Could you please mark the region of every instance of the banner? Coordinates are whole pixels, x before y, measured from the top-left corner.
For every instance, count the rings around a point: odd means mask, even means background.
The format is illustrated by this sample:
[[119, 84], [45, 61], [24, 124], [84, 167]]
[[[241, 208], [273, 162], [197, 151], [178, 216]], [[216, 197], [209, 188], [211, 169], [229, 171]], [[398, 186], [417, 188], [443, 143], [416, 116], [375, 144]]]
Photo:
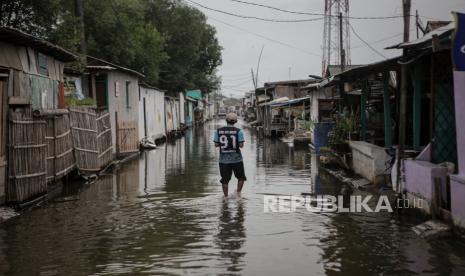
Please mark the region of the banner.
[[452, 50], [452, 55], [454, 67], [453, 77], [454, 79], [454, 95], [456, 118], [457, 147], [459, 174], [465, 175], [465, 129], [464, 125], [465, 117], [465, 14], [461, 13], [454, 13], [456, 25], [456, 27], [453, 39]]
[[465, 13], [460, 13], [454, 12], [456, 26], [454, 35], [453, 39], [452, 50], [454, 67], [456, 71], [465, 71]]

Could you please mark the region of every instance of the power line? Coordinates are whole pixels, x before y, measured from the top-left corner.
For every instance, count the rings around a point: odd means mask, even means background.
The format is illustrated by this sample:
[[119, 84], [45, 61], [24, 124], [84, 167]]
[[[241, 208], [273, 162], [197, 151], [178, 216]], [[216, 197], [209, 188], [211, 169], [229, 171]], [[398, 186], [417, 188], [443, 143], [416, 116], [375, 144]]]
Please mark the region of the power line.
[[[230, 1], [239, 3], [247, 5], [256, 6], [269, 9], [275, 10], [281, 12], [295, 14], [302, 15], [321, 16], [325, 16], [325, 14], [321, 13], [301, 12], [288, 10], [275, 7], [267, 5], [249, 2], [248, 1], [236, 0], [230, 0]], [[357, 19], [364, 20], [362, 19], [373, 20], [379, 20], [392, 19], [401, 18], [404, 16], [400, 15], [395, 15], [397, 16], [379, 16], [363, 17], [349, 16], [346, 18], [351, 19]], [[338, 17], [338, 15], [329, 15], [332, 17]]]
[[246, 76], [239, 78], [233, 78], [235, 79], [229, 78], [225, 78], [221, 76], [222, 81], [231, 82], [242, 81], [247, 80], [251, 80], [251, 77], [249, 72], [248, 76]]
[[385, 56], [373, 47], [360, 36], [355, 30], [353, 26], [349, 23], [349, 25], [351, 29], [355, 36], [360, 40], [372, 50], [376, 53], [382, 57], [386, 59], [387, 57]]
[[250, 78], [248, 79], [247, 80], [242, 82], [238, 84], [231, 84], [229, 85], [228, 83], [228, 87], [234, 87], [232, 88], [237, 87], [239, 87], [243, 85], [252, 81], [252, 79]]
[[208, 16], [209, 19], [215, 21], [244, 32], [261, 38], [280, 45], [299, 51], [310, 56], [315, 56], [321, 58], [322, 56], [318, 54], [310, 52], [305, 50], [275, 39], [255, 33], [245, 29], [228, 23], [210, 16]]
[[[378, 40], [371, 42], [369, 43], [374, 44], [386, 41], [403, 35], [403, 33], [399, 33], [399, 34], [394, 35]], [[367, 46], [364, 44], [359, 44], [361, 45], [357, 45], [350, 48], [351, 49], [361, 48]]]
[[250, 73], [244, 73], [242, 74], [225, 75], [221, 75], [222, 79], [223, 77], [226, 78], [236, 78], [250, 76]]
[[318, 18], [304, 19], [284, 20], [278, 19], [274, 19], [264, 18], [253, 16], [241, 15], [217, 9], [211, 8], [191, 0], [183, 0], [194, 5], [198, 6], [207, 10], [213, 11], [224, 14], [240, 18], [251, 19], [270, 22], [287, 23], [311, 22], [316, 21], [323, 20], [324, 18], [322, 17]]
[[[398, 34], [383, 38], [380, 39], [375, 41], [369, 42], [371, 44], [375, 44], [389, 40], [403, 35], [403, 33], [398, 33]], [[367, 46], [365, 44], [362, 44], [351, 47], [350, 49], [354, 49], [363, 47]], [[412, 32], [415, 29], [411, 29]]]
[[[245, 93], [251, 91], [249, 90], [244, 90], [232, 88], [227, 88], [224, 90], [230, 90], [238, 92], [244, 92]], [[251, 90], [253, 90], [252, 88]]]

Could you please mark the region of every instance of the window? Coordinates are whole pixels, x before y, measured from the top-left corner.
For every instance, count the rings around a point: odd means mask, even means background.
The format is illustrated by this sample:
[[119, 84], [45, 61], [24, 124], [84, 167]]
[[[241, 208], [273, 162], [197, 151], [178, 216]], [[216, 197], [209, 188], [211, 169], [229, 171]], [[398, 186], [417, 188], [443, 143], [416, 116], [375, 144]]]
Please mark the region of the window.
[[47, 56], [43, 54], [39, 53], [38, 54], [38, 62], [39, 66], [38, 71], [39, 74], [48, 76], [48, 65]]
[[126, 108], [128, 109], [130, 108], [129, 95], [129, 90], [130, 82], [128, 81], [126, 81], [126, 92], [125, 90], [126, 94]]

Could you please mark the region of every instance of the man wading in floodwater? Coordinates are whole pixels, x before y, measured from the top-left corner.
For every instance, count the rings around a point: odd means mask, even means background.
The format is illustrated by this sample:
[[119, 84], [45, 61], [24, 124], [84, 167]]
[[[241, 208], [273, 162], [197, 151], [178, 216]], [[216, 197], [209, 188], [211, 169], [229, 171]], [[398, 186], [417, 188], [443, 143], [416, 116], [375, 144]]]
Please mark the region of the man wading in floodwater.
[[233, 126], [237, 121], [237, 115], [234, 113], [229, 113], [226, 117], [227, 126], [220, 128], [215, 132], [214, 137], [215, 146], [220, 148], [219, 169], [220, 167], [221, 180], [224, 196], [228, 197], [228, 184], [231, 178], [233, 171], [235, 176], [238, 179], [237, 192], [240, 193], [246, 179], [241, 151], [240, 150], [244, 144], [244, 132], [240, 129]]

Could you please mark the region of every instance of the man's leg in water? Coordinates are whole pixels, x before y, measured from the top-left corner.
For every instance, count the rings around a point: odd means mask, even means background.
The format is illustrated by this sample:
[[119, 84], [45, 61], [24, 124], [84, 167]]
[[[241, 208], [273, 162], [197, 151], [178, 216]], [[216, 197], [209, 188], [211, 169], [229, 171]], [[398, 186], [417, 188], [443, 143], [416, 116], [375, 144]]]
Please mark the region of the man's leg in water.
[[222, 187], [225, 198], [226, 197], [228, 196], [228, 183], [224, 184], [226, 183], [222, 183]]
[[237, 192], [239, 193], [241, 192], [245, 181], [243, 180], [239, 180], [238, 183], [237, 188]]

